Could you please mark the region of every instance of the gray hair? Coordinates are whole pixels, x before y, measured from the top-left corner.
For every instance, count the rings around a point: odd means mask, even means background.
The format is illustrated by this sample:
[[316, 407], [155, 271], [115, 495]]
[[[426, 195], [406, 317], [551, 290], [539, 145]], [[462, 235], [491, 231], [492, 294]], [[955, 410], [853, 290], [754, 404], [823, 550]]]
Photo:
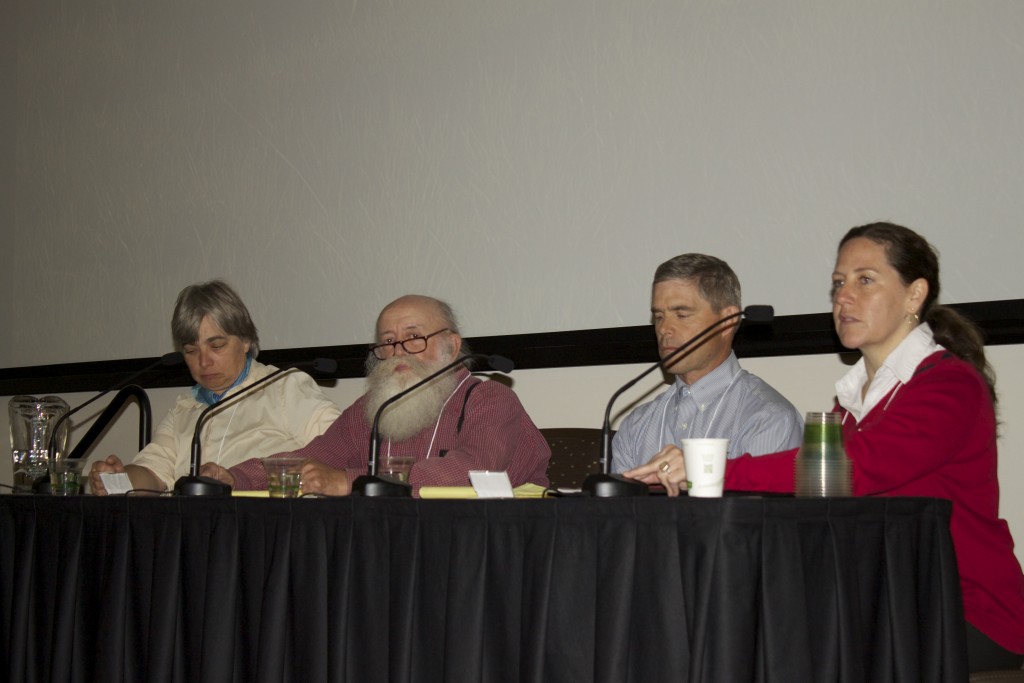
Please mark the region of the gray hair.
[[437, 299], [432, 299], [436, 304], [439, 313], [445, 324], [453, 333], [461, 335], [459, 328], [459, 323], [455, 314], [452, 308], [447, 302]]
[[729, 306], [741, 307], [741, 287], [737, 276], [726, 262], [713, 256], [694, 253], [687, 253], [675, 257], [659, 265], [655, 273], [653, 284], [671, 280], [694, 281], [700, 294], [710, 305], [713, 311], [717, 312]]
[[[438, 311], [446, 326], [452, 332], [462, 337], [458, 320], [452, 308], [447, 302], [437, 299], [433, 299], [437, 306]], [[460, 352], [460, 356], [466, 356], [474, 354], [466, 339], [462, 338]], [[467, 361], [465, 365], [469, 368], [473, 367], [474, 361]], [[449, 344], [449, 350], [451, 350], [450, 342], [446, 339], [444, 343]]]
[[208, 282], [187, 286], [179, 293], [172, 318], [171, 325], [172, 338], [176, 349], [180, 352], [185, 345], [194, 343], [198, 340], [199, 328], [203, 318], [207, 316], [227, 334], [236, 336], [250, 345], [249, 356], [256, 358], [259, 352], [259, 343], [257, 330], [244, 303], [239, 296], [228, 284], [221, 280], [213, 280]]

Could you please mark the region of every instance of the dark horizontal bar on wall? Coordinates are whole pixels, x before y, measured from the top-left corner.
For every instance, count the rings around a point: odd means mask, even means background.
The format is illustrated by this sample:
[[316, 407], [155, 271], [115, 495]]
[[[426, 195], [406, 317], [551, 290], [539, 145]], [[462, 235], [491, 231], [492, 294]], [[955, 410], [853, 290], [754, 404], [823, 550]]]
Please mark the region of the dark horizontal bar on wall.
[[[647, 363], [657, 360], [657, 350], [651, 325], [466, 338], [475, 352], [507, 356], [515, 362], [517, 369], [533, 369]], [[101, 391], [153, 363], [157, 358], [132, 359], [0, 369], [0, 395], [65, 393], [83, 391]], [[740, 357], [770, 357], [841, 353], [845, 351], [836, 338], [830, 313], [779, 316], [770, 324], [742, 324], [733, 346]], [[951, 305], [980, 326], [987, 345], [1024, 344], [1024, 298]], [[367, 352], [366, 344], [344, 345], [261, 351], [260, 360], [271, 365], [303, 362], [323, 357], [338, 360], [338, 369], [329, 376], [317, 377], [322, 380], [361, 377]], [[190, 386], [193, 381], [184, 365], [175, 368], [159, 367], [137, 382], [147, 388]]]

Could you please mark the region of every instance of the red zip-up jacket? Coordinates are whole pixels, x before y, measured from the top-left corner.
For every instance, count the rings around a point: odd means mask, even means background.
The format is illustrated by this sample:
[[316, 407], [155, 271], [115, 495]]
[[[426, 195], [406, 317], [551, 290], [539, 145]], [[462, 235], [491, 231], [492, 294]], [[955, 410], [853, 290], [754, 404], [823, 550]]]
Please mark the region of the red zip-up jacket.
[[[995, 413], [987, 385], [975, 368], [944, 349], [924, 358], [907, 384], [896, 387], [859, 422], [837, 405], [836, 410], [844, 414], [844, 447], [853, 464], [853, 495], [936, 497], [952, 501], [950, 529], [957, 557], [966, 620], [1002, 647], [1016, 653], [1024, 653], [1024, 575], [1013, 551], [1014, 545], [1007, 523], [998, 516], [999, 494]], [[752, 491], [792, 492], [793, 488], [793, 463], [797, 450], [756, 457], [744, 456], [727, 463], [725, 488]]]

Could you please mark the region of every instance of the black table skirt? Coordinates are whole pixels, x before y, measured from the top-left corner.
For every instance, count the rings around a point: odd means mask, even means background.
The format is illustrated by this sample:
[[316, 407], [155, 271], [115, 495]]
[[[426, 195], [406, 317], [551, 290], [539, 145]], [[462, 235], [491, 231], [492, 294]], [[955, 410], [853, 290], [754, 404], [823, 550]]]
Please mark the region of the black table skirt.
[[465, 500], [298, 499], [57, 498], [0, 495], [0, 643], [7, 646], [2, 664], [12, 681], [154, 681], [664, 681], [966, 681], [963, 614], [946, 500], [902, 498], [799, 500], [790, 498]]

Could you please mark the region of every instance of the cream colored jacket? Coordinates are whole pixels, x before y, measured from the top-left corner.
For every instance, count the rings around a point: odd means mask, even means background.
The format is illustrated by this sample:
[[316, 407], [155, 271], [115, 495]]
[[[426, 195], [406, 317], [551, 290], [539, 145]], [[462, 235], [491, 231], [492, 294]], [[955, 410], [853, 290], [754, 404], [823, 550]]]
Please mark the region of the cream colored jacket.
[[[309, 375], [298, 370], [292, 370], [279, 376], [251, 394], [220, 410], [211, 413], [204, 422], [201, 437], [202, 462], [212, 462], [227, 468], [245, 460], [298, 449], [323, 432], [340, 416], [340, 412]], [[132, 464], [149, 468], [170, 490], [178, 478], [188, 474], [191, 457], [191, 444], [198, 417], [207, 406], [195, 400], [190, 392], [178, 397], [175, 405], [157, 428], [151, 442], [132, 459]], [[253, 360], [247, 379], [227, 393], [229, 397], [277, 369], [273, 366], [267, 366]]]

